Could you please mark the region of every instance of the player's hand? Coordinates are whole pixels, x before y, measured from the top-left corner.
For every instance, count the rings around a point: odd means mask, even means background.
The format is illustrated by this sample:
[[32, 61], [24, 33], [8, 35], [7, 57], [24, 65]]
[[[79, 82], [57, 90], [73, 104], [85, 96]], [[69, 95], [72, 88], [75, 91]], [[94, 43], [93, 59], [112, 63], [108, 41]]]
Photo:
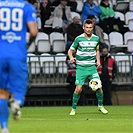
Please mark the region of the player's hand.
[[111, 81], [112, 81], [112, 78], [108, 79]]
[[99, 66], [101, 65], [99, 61], [97, 61], [96, 64], [97, 68], [101, 67]]
[[76, 63], [76, 58], [72, 58], [74, 57], [70, 58], [70, 63]]

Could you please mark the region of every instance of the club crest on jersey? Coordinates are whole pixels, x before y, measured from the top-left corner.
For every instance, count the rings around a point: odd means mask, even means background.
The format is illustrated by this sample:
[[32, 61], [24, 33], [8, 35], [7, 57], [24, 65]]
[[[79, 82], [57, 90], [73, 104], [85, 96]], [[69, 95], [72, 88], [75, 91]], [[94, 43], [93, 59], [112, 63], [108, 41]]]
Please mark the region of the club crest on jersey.
[[14, 32], [7, 32], [6, 35], [2, 35], [2, 39], [5, 40], [6, 40], [10, 43], [11, 43], [16, 40], [19, 41], [21, 40], [21, 36], [17, 36]]

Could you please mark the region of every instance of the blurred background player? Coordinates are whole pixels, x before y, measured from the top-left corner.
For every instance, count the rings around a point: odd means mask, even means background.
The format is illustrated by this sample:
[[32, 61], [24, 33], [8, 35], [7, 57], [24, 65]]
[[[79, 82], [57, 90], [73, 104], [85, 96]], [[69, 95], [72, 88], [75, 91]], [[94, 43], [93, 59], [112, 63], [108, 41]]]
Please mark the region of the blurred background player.
[[[75, 113], [76, 107], [80, 97], [80, 93], [82, 92], [82, 87], [87, 77], [89, 77], [90, 80], [94, 78], [100, 79], [99, 75], [98, 74], [97, 69], [100, 65], [100, 61], [99, 44], [99, 37], [93, 34], [92, 35], [93, 29], [93, 23], [90, 19], [86, 19], [88, 20], [85, 20], [83, 25], [84, 33], [75, 38], [74, 42], [73, 43], [68, 51], [68, 55], [70, 59], [70, 63], [76, 63], [76, 82], [75, 80], [76, 87], [74, 92], [73, 95], [72, 109], [70, 113], [70, 115], [75, 115]], [[99, 88], [96, 92], [96, 96], [98, 100], [98, 111], [99, 109], [102, 113], [107, 114], [108, 112], [103, 106], [103, 92], [101, 88]], [[73, 53], [76, 52], [76, 58], [73, 57]], [[96, 66], [97, 64], [97, 68]]]
[[98, 72], [101, 80], [102, 82], [102, 87], [104, 95], [104, 105], [112, 105], [112, 93], [111, 95], [112, 87], [112, 81], [115, 77], [117, 72], [117, 67], [115, 61], [110, 55], [108, 51], [108, 48], [106, 47], [104, 47], [103, 46], [101, 55], [100, 60], [101, 65], [98, 69]]
[[24, 105], [24, 97], [26, 93], [27, 89], [27, 80], [28, 76], [27, 63], [26, 59], [27, 59], [26, 38], [27, 27], [29, 29], [30, 37], [29, 41], [28, 46], [33, 42], [38, 32], [36, 24], [36, 15], [34, 7], [32, 5], [25, 1], [17, 0], [3, 0], [1, 1], [0, 2], [0, 124], [2, 129], [2, 133], [8, 133], [8, 122], [9, 114], [8, 103], [9, 93], [11, 94], [11, 98], [9, 101], [13, 115], [14, 119], [19, 119], [21, 115], [20, 106]]

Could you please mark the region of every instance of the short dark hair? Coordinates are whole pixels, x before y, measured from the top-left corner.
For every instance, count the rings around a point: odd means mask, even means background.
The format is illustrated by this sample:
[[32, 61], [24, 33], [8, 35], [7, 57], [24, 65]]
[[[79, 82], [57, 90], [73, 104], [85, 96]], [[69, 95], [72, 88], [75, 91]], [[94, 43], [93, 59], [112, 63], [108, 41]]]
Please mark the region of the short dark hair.
[[96, 17], [93, 15], [89, 15], [87, 19], [94, 19]]
[[82, 25], [89, 24], [93, 24], [92, 20], [90, 19], [86, 19], [85, 21], [84, 19], [84, 24]]

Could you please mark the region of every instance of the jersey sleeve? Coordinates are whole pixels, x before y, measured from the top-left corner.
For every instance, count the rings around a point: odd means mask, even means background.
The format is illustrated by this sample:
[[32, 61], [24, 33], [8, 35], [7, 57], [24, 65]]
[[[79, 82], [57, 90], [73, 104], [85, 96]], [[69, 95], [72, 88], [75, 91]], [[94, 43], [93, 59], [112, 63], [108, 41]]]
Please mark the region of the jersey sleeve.
[[77, 49], [77, 48], [79, 44], [78, 38], [75, 38], [75, 39], [70, 48], [74, 50]]
[[96, 46], [96, 50], [99, 50], [100, 40], [100, 38], [98, 38], [98, 42]]
[[28, 3], [27, 5], [26, 3], [25, 10], [26, 18], [25, 16], [26, 22], [36, 22], [36, 13], [35, 9], [32, 5]]

